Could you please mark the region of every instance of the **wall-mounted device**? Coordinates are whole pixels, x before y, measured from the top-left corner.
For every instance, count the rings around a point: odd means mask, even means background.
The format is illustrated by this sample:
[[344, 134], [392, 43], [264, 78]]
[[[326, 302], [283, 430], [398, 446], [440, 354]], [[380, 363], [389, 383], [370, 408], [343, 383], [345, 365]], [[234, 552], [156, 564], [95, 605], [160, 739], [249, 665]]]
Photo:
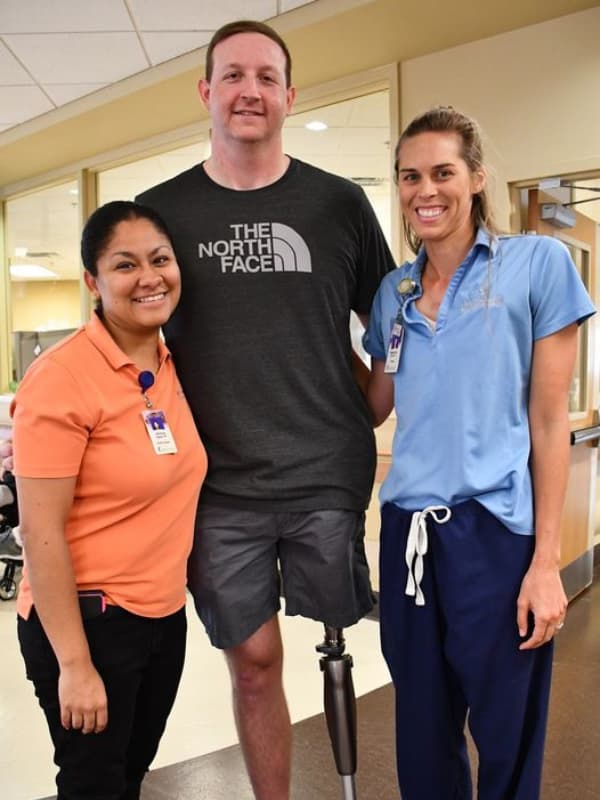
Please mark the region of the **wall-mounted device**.
[[540, 205], [540, 219], [545, 221], [554, 226], [560, 228], [570, 228], [575, 226], [576, 218], [575, 212], [571, 209], [559, 203], [544, 203]]

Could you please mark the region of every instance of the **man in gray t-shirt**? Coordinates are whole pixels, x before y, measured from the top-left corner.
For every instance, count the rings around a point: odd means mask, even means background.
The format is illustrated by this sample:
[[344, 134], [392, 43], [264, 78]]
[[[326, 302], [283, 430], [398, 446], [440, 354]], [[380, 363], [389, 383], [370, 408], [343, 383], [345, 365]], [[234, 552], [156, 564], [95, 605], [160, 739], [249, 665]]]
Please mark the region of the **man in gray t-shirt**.
[[272, 29], [260, 23], [239, 22], [218, 30], [208, 47], [206, 77], [198, 86], [212, 121], [212, 154], [207, 161], [142, 194], [137, 200], [157, 210], [170, 228], [182, 274], [182, 299], [164, 334], [209, 457], [209, 469], [199, 506], [188, 580], [197, 609], [214, 645], [225, 650], [232, 677], [239, 735], [256, 798], [263, 800], [289, 800], [291, 731], [282, 684], [282, 646], [277, 617], [280, 593], [278, 566], [282, 574], [286, 613], [307, 616], [337, 628], [353, 624], [373, 607], [364, 548], [364, 512], [370, 496], [376, 457], [371, 422], [363, 396], [353, 378], [349, 318], [352, 309], [365, 321], [381, 278], [395, 265], [364, 191], [350, 182], [284, 155], [280, 130], [294, 100], [288, 47]]

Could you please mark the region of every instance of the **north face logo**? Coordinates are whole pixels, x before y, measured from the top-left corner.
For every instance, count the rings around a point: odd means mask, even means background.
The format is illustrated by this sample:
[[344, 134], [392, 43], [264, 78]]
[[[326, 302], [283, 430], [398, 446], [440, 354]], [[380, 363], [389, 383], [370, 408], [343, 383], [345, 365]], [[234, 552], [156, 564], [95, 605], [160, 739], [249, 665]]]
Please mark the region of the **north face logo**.
[[289, 226], [278, 223], [261, 222], [253, 224], [231, 224], [232, 238], [198, 244], [198, 258], [219, 258], [222, 273], [294, 272], [312, 272], [311, 255], [303, 238]]

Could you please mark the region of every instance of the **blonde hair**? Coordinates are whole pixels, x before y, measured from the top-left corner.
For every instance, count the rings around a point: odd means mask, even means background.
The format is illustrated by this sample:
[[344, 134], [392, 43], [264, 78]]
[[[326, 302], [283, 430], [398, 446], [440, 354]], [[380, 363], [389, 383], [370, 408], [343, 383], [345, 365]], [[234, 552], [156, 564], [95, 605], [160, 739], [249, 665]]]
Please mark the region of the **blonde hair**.
[[[461, 144], [460, 156], [473, 174], [485, 170], [484, 162], [481, 131], [476, 121], [450, 106], [437, 106], [414, 118], [401, 135], [394, 151], [394, 180], [398, 183], [399, 156], [402, 145], [406, 140], [423, 133], [430, 132], [455, 133], [460, 138]], [[495, 221], [487, 186], [484, 184], [481, 190], [473, 195], [471, 216], [474, 228], [483, 227], [491, 234], [497, 234], [499, 230]], [[405, 238], [412, 251], [417, 253], [423, 242], [403, 215], [403, 226]]]

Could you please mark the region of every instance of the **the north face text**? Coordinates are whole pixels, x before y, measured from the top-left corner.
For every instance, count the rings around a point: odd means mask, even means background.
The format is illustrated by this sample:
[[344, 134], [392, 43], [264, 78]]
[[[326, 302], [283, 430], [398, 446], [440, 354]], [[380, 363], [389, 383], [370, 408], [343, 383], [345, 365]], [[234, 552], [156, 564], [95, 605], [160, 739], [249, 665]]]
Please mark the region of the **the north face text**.
[[219, 258], [222, 273], [295, 272], [312, 272], [310, 253], [304, 239], [289, 226], [278, 223], [261, 222], [250, 224], [242, 223], [229, 225], [232, 232], [231, 238], [218, 240], [206, 243], [201, 242], [198, 246], [199, 258]]

